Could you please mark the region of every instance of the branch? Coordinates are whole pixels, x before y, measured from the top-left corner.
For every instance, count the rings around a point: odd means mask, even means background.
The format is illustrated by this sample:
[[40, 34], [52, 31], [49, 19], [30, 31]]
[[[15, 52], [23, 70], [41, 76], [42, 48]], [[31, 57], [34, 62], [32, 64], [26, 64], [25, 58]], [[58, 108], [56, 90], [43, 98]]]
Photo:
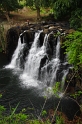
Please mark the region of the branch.
[[[58, 103], [55, 111], [54, 110], [54, 114], [51, 121], [52, 122], [53, 121], [57, 111], [59, 106], [62, 99], [62, 97], [61, 97]], [[70, 83], [76, 74], [78, 72], [76, 71], [71, 78], [65, 90], [64, 91], [63, 96], [64, 96], [67, 90]], [[71, 100], [72, 98], [75, 102], [76, 100], [75, 101], [72, 97]], [[78, 105], [79, 105], [79, 104], [78, 103]]]

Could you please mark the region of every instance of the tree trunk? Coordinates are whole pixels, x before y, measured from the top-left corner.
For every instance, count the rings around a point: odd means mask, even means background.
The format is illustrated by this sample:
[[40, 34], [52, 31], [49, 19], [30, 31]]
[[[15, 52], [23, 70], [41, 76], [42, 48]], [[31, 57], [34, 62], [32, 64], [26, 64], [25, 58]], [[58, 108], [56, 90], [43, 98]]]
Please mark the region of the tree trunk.
[[40, 12], [40, 8], [38, 7], [36, 7], [37, 13], [37, 20], [40, 20], [41, 19]]
[[5, 14], [4, 14], [8, 22], [10, 21], [9, 14], [8, 10], [7, 12], [6, 10]]

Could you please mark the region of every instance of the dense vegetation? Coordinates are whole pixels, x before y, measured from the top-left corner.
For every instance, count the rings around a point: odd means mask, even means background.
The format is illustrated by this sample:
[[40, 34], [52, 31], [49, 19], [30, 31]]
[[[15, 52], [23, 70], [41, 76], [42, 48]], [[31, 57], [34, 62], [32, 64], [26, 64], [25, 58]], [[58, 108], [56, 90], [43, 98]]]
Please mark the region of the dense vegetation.
[[0, 1], [0, 13], [6, 16], [6, 17], [9, 22], [9, 15], [10, 11], [13, 11], [19, 9], [21, 6], [18, 1], [19, 0], [6, 0], [8, 1], [4, 0], [5, 1], [1, 0]]
[[51, 15], [52, 14], [53, 14], [55, 19], [68, 19], [70, 22], [70, 26], [76, 28], [82, 26], [82, 7], [81, 0], [63, 0], [65, 1], [61, 0], [46, 0], [48, 1], [44, 0], [14, 0], [16, 1], [12, 0], [6, 0], [8, 1], [4, 0], [5, 1], [1, 0], [0, 1], [0, 13], [5, 14], [5, 15], [7, 18], [8, 21], [9, 19], [9, 12], [15, 10], [19, 9], [20, 8], [25, 6], [29, 6], [33, 9], [36, 9], [37, 11], [37, 19], [40, 19], [41, 18], [40, 13], [41, 9], [44, 8], [48, 8], [46, 7], [50, 8]]
[[71, 65], [72, 63], [76, 70], [77, 69], [78, 69], [80, 65], [80, 70], [82, 67], [82, 33], [81, 29], [76, 30], [78, 31], [73, 32], [73, 33], [68, 35], [66, 38], [66, 42], [64, 42], [64, 44], [66, 48], [66, 52], [68, 56], [68, 60]]

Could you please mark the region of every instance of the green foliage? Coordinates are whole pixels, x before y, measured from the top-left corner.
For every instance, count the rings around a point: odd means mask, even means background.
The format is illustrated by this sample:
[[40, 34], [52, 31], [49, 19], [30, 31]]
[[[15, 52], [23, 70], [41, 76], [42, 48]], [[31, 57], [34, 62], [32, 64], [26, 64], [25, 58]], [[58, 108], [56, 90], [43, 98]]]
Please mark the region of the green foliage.
[[66, 20], [64, 19], [69, 20], [70, 24], [70, 27], [76, 28], [77, 30], [77, 28], [82, 26], [82, 8], [81, 3], [82, 5], [81, 0], [56, 0], [53, 4], [53, 8], [52, 6], [53, 10], [54, 18], [57, 19]]
[[71, 96], [75, 99], [76, 99], [80, 96], [82, 95], [82, 91], [79, 91], [75, 92], [76, 93], [69, 95]]
[[[26, 120], [28, 116], [25, 114], [24, 115], [22, 110], [21, 112], [17, 114], [15, 113], [19, 104], [13, 109], [11, 109], [10, 113], [11, 111], [10, 115], [7, 115], [4, 113], [6, 109], [5, 110], [4, 106], [0, 105], [0, 124], [25, 124]], [[1, 96], [2, 96], [2, 95], [1, 94]]]
[[2, 115], [3, 111], [5, 111], [5, 110], [4, 106], [1, 106], [0, 104], [0, 118]]
[[18, 9], [20, 7], [19, 4], [18, 0], [6, 0], [8, 1], [4, 0], [1, 0], [0, 5], [1, 9], [4, 11], [10, 11]]
[[60, 82], [56, 82], [55, 86], [53, 87], [53, 91], [56, 96], [59, 97], [58, 92], [59, 92]]
[[0, 99], [2, 96], [2, 94], [0, 94]]
[[36, 120], [32, 120], [28, 121], [28, 123], [26, 124], [51, 124], [51, 122], [49, 120], [43, 121], [35, 119]]
[[14, 114], [19, 104], [17, 104], [17, 105], [13, 110], [12, 112], [11, 110], [11, 116], [10, 114], [9, 118], [13, 118], [12, 117]]
[[36, 8], [36, 6], [41, 7], [49, 7], [52, 2], [49, 0], [45, 1], [47, 0], [26, 0], [26, 5], [31, 7], [35, 6]]
[[0, 111], [1, 111], [0, 113], [0, 124], [25, 124], [26, 123], [27, 115], [26, 115], [22, 113], [16, 114], [14, 113], [12, 117], [10, 119], [10, 116], [6, 116], [5, 114], [4, 117], [2, 112], [1, 114], [2, 111], [3, 112], [3, 108], [2, 110], [0, 106]]
[[65, 124], [63, 118], [60, 116], [56, 116], [56, 124]]
[[[33, 119], [31, 118], [30, 120], [29, 115], [24, 114], [25, 110], [26, 109], [24, 109], [20, 112], [17, 114], [15, 113], [19, 104], [14, 108], [11, 108], [10, 112], [11, 111], [10, 115], [7, 115], [4, 113], [6, 109], [4, 108], [5, 107], [0, 105], [0, 124], [52, 124], [52, 121], [54, 120], [50, 120], [47, 116], [47, 118], [45, 117], [47, 114], [48, 113], [44, 110], [43, 109], [42, 114], [43, 118], [38, 119], [34, 118]], [[56, 115], [55, 118], [55, 123], [58, 124], [65, 124], [64, 119], [63, 117], [62, 119], [62, 115]], [[78, 94], [82, 94], [82, 92], [78, 92]], [[79, 120], [77, 124], [80, 124]]]
[[0, 51], [1, 53], [4, 49], [5, 51], [5, 40], [4, 31], [4, 27], [1, 23], [0, 28]]
[[71, 17], [69, 21], [70, 23], [70, 27], [77, 29], [77, 28], [81, 28], [82, 26], [82, 9], [77, 9], [71, 13]]
[[70, 34], [67, 36], [66, 37], [66, 41], [64, 43], [64, 47], [66, 47], [66, 53], [68, 56], [68, 61], [70, 64], [74, 64], [73, 65], [76, 69], [80, 66], [81, 68], [82, 62], [82, 32], [80, 31], [75, 31], [74, 33]]
[[54, 2], [53, 7], [54, 15], [55, 19], [61, 19], [68, 15], [69, 11], [70, 4], [71, 4], [69, 0], [64, 0], [66, 1], [60, 0], [56, 0], [56, 2]]
[[54, 0], [46, 0], [48, 1], [44, 0], [26, 0], [26, 5], [30, 7], [32, 9], [36, 9], [37, 13], [37, 19], [40, 19], [41, 18], [40, 13], [42, 10], [42, 8], [50, 7], [52, 5], [52, 1]]
[[42, 113], [41, 113], [43, 117], [47, 115], [47, 111], [45, 110], [43, 110]]
[[26, 0], [20, 0], [19, 3], [19, 5], [24, 7], [26, 4]]
[[19, 9], [23, 7], [23, 5], [19, 3], [19, 0], [0, 0], [0, 14], [5, 15], [5, 16], [7, 19], [7, 21], [9, 21], [9, 17], [10, 11], [18, 10]]
[[6, 44], [7, 46], [6, 39], [6, 35], [9, 28], [10, 30], [11, 26], [12, 25], [5, 25], [4, 22], [0, 24], [0, 52], [5, 52], [6, 54]]

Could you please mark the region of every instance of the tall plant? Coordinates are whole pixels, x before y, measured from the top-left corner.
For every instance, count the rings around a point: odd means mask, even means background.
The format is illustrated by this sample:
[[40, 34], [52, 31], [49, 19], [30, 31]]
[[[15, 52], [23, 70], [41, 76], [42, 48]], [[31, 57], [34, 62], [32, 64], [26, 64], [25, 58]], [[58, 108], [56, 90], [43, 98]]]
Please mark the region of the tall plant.
[[82, 31], [80, 30], [76, 31], [74, 33], [70, 34], [66, 37], [66, 42], [64, 42], [64, 46], [66, 47], [66, 52], [68, 56], [68, 61], [71, 65], [72, 63], [76, 70], [77, 68], [78, 70], [78, 67], [82, 68]]
[[5, 51], [5, 41], [4, 30], [4, 26], [2, 25], [0, 25], [0, 52]]

